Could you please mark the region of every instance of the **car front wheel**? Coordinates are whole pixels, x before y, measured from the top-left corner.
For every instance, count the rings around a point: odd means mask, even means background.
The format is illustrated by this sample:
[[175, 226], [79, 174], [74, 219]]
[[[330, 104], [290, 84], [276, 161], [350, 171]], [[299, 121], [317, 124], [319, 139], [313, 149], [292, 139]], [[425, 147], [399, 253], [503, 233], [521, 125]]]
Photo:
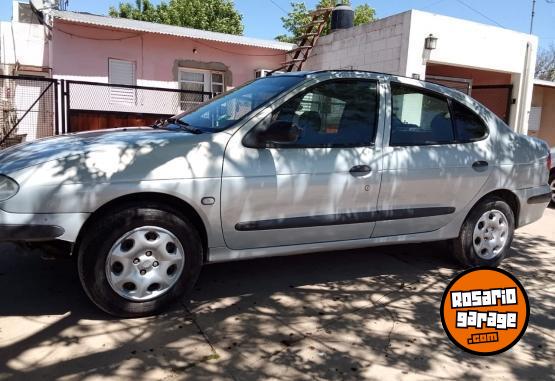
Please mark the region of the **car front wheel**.
[[202, 261], [202, 247], [198, 233], [191, 223], [184, 217], [170, 210], [156, 205], [150, 206], [129, 206], [121, 208], [99, 220], [86, 232], [78, 253], [78, 267], [80, 280], [89, 298], [100, 308], [110, 314], [120, 317], [137, 317], [155, 314], [178, 298], [191, 291], [199, 275]]
[[551, 206], [555, 206], [555, 173], [550, 176], [549, 182], [551, 193]]
[[515, 223], [514, 213], [508, 204], [500, 198], [496, 197], [490, 197], [485, 199], [475, 206], [469, 214], [463, 224], [459, 237], [454, 240], [453, 248], [456, 259], [465, 267], [488, 266], [497, 266], [507, 255], [514, 235]]

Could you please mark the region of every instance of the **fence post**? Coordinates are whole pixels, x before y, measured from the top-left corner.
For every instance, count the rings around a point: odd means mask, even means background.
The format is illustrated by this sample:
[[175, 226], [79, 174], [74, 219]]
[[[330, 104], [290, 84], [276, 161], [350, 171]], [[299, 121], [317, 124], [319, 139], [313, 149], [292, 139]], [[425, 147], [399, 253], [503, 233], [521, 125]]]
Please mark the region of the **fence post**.
[[59, 112], [58, 107], [59, 101], [58, 103], [59, 90], [58, 92], [59, 81], [56, 79], [54, 79], [54, 108], [55, 128], [55, 135], [59, 135], [60, 130], [59, 129]]
[[71, 107], [70, 88], [70, 82], [66, 82], [66, 102], [67, 102], [66, 106], [67, 118], [66, 133], [70, 133], [72, 132], [71, 125], [71, 117], [70, 113]]
[[65, 84], [65, 80], [61, 78], [60, 83], [61, 102], [60, 107], [61, 117], [61, 121], [62, 133], [64, 134], [67, 132], [66, 127], [66, 105]]

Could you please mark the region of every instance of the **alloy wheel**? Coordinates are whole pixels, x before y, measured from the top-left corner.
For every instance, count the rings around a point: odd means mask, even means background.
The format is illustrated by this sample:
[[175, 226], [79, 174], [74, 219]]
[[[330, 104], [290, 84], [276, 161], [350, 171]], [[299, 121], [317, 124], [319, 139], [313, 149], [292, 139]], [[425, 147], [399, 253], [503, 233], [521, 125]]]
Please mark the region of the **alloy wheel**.
[[491, 210], [484, 213], [478, 220], [475, 226], [473, 236], [473, 244], [476, 254], [481, 258], [485, 260], [490, 260], [500, 255], [505, 247], [509, 236], [509, 225], [506, 217], [500, 210]]
[[184, 266], [184, 253], [183, 246], [174, 234], [163, 228], [151, 226], [145, 226], [133, 230], [123, 235], [112, 247], [106, 259], [105, 271], [109, 284], [116, 293], [129, 300], [142, 302], [154, 299], [170, 290], [180, 277]]

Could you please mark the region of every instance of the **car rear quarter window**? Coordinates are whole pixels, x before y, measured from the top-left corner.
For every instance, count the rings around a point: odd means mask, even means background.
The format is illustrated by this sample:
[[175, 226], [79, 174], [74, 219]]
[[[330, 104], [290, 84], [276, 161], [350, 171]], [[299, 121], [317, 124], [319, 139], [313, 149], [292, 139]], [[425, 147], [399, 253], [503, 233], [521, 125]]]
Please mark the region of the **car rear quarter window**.
[[486, 137], [488, 133], [487, 126], [480, 116], [479, 116], [467, 107], [456, 101], [451, 100], [455, 130], [456, 140], [461, 143], [477, 141]]
[[391, 83], [392, 107], [390, 145], [395, 146], [429, 145], [438, 144], [448, 144], [454, 142], [453, 123], [448, 102], [446, 98], [438, 94], [410, 86], [407, 86], [396, 83]]

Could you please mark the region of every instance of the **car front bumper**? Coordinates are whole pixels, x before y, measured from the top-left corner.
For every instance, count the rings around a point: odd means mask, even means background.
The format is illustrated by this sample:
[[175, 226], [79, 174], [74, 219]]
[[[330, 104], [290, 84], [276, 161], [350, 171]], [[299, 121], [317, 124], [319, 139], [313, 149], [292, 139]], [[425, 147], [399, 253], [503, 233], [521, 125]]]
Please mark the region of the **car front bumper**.
[[542, 217], [545, 210], [551, 200], [551, 191], [549, 185], [547, 185], [536, 187], [523, 189], [515, 191], [515, 192], [519, 199], [520, 209], [519, 213], [518, 226], [519, 227], [525, 226], [538, 220]]
[[0, 242], [4, 241], [27, 242], [35, 242], [57, 240], [61, 240], [69, 242], [75, 242], [81, 228], [90, 214], [86, 213], [41, 214], [31, 214], [11, 213], [0, 210]]

